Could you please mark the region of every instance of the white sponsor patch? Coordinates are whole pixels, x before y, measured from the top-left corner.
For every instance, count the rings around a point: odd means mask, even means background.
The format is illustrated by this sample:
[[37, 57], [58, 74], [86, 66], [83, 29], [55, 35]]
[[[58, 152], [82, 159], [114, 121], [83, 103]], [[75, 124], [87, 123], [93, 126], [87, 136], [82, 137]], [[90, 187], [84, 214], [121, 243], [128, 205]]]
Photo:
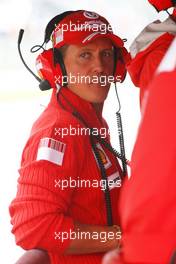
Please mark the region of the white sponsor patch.
[[37, 160], [47, 160], [53, 163], [61, 166], [63, 162], [64, 153], [65, 153], [66, 144], [63, 143], [54, 139], [50, 138], [42, 138], [40, 141], [37, 156]]
[[110, 190], [116, 187], [121, 187], [121, 179], [118, 171], [114, 173], [109, 176], [108, 177], [108, 182], [109, 190]]
[[103, 182], [102, 187], [103, 187], [102, 190], [104, 191], [108, 188], [110, 190], [114, 189], [115, 188], [120, 188], [122, 186], [122, 182], [118, 171], [116, 171], [116, 172], [107, 177], [107, 179], [106, 183], [103, 179], [102, 182]]
[[86, 11], [82, 14], [87, 18], [91, 19], [95, 19], [99, 18], [99, 15], [97, 13], [93, 12]]
[[55, 42], [56, 45], [61, 42], [63, 41], [63, 31], [64, 30], [60, 29], [59, 30], [55, 32], [55, 36], [56, 44]]

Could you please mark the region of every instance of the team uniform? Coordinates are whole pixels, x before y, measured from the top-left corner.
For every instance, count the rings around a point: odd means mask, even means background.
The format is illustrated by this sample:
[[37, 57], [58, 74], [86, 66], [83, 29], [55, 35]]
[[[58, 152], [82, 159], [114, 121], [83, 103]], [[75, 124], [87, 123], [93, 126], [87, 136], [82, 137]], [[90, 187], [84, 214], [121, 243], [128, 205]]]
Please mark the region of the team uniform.
[[121, 194], [120, 209], [121, 221], [123, 233], [123, 249], [118, 264], [124, 263], [159, 264], [176, 263], [176, 255], [174, 260], [173, 258], [176, 253], [176, 196], [175, 188], [176, 184], [175, 171], [176, 155], [175, 157], [176, 141], [175, 139], [176, 129], [175, 119], [176, 113], [175, 101], [176, 95], [175, 85], [176, 81], [176, 38], [172, 45], [172, 50], [166, 56], [159, 68], [157, 75], [148, 87], [149, 92], [145, 101], [145, 107], [137, 139], [132, 157], [131, 166], [132, 172], [130, 180], [125, 182]]
[[[60, 92], [63, 96], [59, 96], [60, 105], [57, 100], [56, 90], [53, 90], [51, 101], [45, 110], [39, 118], [34, 124], [29, 138], [27, 142], [22, 155], [21, 166], [19, 170], [18, 189], [16, 197], [12, 202], [10, 206], [11, 222], [13, 226], [12, 232], [14, 233], [17, 245], [25, 249], [40, 248], [48, 251], [52, 264], [65, 263], [78, 263], [82, 264], [95, 263], [100, 264], [104, 254], [72, 255], [63, 256], [64, 252], [68, 247], [71, 241], [70, 235], [61, 242], [61, 237], [64, 232], [68, 234], [74, 231], [74, 221], [84, 224], [95, 225], [107, 225], [107, 220], [105, 200], [103, 187], [100, 183], [101, 179], [101, 173], [90, 142], [90, 136], [87, 134], [80, 134], [80, 128], [85, 128], [85, 126], [79, 119], [72, 115], [72, 110], [68, 101], [72, 104], [89, 126], [98, 130], [105, 129], [108, 131], [108, 127], [102, 116], [97, 116], [92, 104], [82, 99], [67, 88], [61, 88]], [[110, 192], [113, 216], [113, 223], [119, 225], [119, 216], [117, 210], [117, 205], [119, 197], [121, 169], [117, 160], [112, 153], [108, 150], [100, 143], [96, 142], [100, 154], [105, 168], [108, 180], [114, 180], [114, 184], [111, 183]], [[63, 136], [61, 133], [62, 129], [69, 131], [70, 127], [74, 128], [79, 132], [70, 134]], [[88, 180], [90, 184], [83, 186], [79, 185], [81, 180]], [[68, 186], [63, 188], [62, 183], [66, 184], [66, 182], [69, 182]], [[107, 132], [106, 139], [109, 143], [109, 135]]]
[[[131, 54], [132, 60], [128, 63], [127, 67], [133, 82], [136, 86], [140, 88], [140, 99], [142, 111], [142, 118], [132, 156], [131, 165], [131, 178], [124, 183], [120, 200], [120, 210], [121, 222], [123, 233], [123, 248], [117, 259], [116, 263], [122, 264], [159, 264], [176, 263], [173, 256], [176, 251], [176, 195], [175, 188], [176, 182], [174, 170], [176, 160], [175, 153], [176, 143], [175, 138], [176, 130], [175, 119], [176, 111], [175, 104], [176, 92], [175, 88], [176, 78], [176, 40], [174, 39], [176, 34], [176, 25], [172, 18], [168, 18], [165, 22], [156, 21], [147, 26], [135, 40], [131, 47]], [[159, 11], [164, 1], [157, 1], [151, 0], [150, 2], [156, 3]], [[168, 8], [169, 2], [165, 0], [165, 7]]]

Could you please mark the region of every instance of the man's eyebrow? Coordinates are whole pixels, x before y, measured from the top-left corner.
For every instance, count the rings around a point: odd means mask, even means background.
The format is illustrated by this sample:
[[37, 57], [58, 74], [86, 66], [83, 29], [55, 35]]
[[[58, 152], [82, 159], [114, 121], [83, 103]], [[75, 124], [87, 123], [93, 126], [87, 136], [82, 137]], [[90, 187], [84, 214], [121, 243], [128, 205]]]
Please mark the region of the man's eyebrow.
[[82, 51], [93, 51], [94, 49], [83, 47], [79, 50]]
[[110, 48], [106, 48], [102, 50], [104, 51], [108, 50], [109, 51], [113, 51], [113, 46]]

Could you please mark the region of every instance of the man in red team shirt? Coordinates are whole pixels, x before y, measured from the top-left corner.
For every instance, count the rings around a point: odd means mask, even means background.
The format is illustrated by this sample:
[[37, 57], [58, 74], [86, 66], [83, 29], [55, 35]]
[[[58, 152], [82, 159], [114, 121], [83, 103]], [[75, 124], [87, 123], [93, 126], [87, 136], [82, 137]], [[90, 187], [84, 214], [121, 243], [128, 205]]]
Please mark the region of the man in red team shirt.
[[[27, 250], [34, 249], [41, 249], [47, 251], [52, 264], [64, 263], [91, 264], [95, 263], [100, 264], [105, 252], [118, 247], [120, 238], [119, 223], [119, 216], [116, 209], [118, 201], [121, 182], [122, 171], [114, 153], [103, 145], [104, 141], [87, 134], [63, 135], [62, 132], [69, 131], [70, 126], [75, 129], [95, 128], [99, 131], [108, 131], [108, 127], [102, 116], [103, 105], [108, 93], [111, 81], [101, 84], [101, 77], [117, 77], [124, 79], [125, 75], [124, 58], [123, 54], [126, 53], [122, 39], [113, 34], [110, 26], [106, 19], [95, 13], [82, 10], [60, 15], [62, 20], [53, 19], [54, 27], [51, 31], [50, 23], [45, 33], [52, 35], [53, 49], [44, 52], [38, 57], [37, 66], [43, 79], [46, 75], [53, 89], [51, 101], [43, 113], [34, 124], [29, 138], [23, 152], [18, 183], [18, 191], [16, 197], [12, 202], [10, 206], [11, 221], [17, 245]], [[31, 263], [43, 263], [48, 261], [43, 251], [35, 250], [27, 253], [18, 263], [22, 263], [28, 256]], [[66, 76], [88, 76], [91, 81], [73, 82], [68, 78], [66, 87], [60, 83], [61, 71], [66, 70]], [[71, 186], [71, 181], [75, 183], [79, 181], [90, 181], [90, 186]], [[110, 186], [95, 186], [95, 182], [100, 183], [104, 174], [106, 184], [111, 182]], [[70, 22], [78, 27], [82, 26], [82, 30], [72, 32], [69, 28]], [[104, 138], [109, 145], [109, 133]], [[54, 65], [53, 60], [50, 54], [54, 54]], [[90, 27], [85, 31], [85, 25]], [[83, 236], [79, 236], [86, 233], [88, 237]], [[95, 77], [99, 79], [95, 83]], [[64, 26], [64, 31], [60, 29]]]

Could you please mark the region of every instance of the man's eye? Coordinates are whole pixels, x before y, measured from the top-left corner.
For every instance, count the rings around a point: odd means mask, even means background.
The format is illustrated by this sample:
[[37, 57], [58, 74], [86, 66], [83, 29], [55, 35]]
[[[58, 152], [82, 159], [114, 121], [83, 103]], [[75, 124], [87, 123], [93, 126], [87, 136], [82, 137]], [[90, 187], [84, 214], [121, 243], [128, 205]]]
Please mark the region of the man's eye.
[[84, 52], [80, 54], [81, 59], [82, 58], [86, 58], [84, 59], [90, 58], [91, 55], [90, 52]]
[[113, 57], [113, 52], [111, 51], [103, 51], [103, 56], [106, 57]]

